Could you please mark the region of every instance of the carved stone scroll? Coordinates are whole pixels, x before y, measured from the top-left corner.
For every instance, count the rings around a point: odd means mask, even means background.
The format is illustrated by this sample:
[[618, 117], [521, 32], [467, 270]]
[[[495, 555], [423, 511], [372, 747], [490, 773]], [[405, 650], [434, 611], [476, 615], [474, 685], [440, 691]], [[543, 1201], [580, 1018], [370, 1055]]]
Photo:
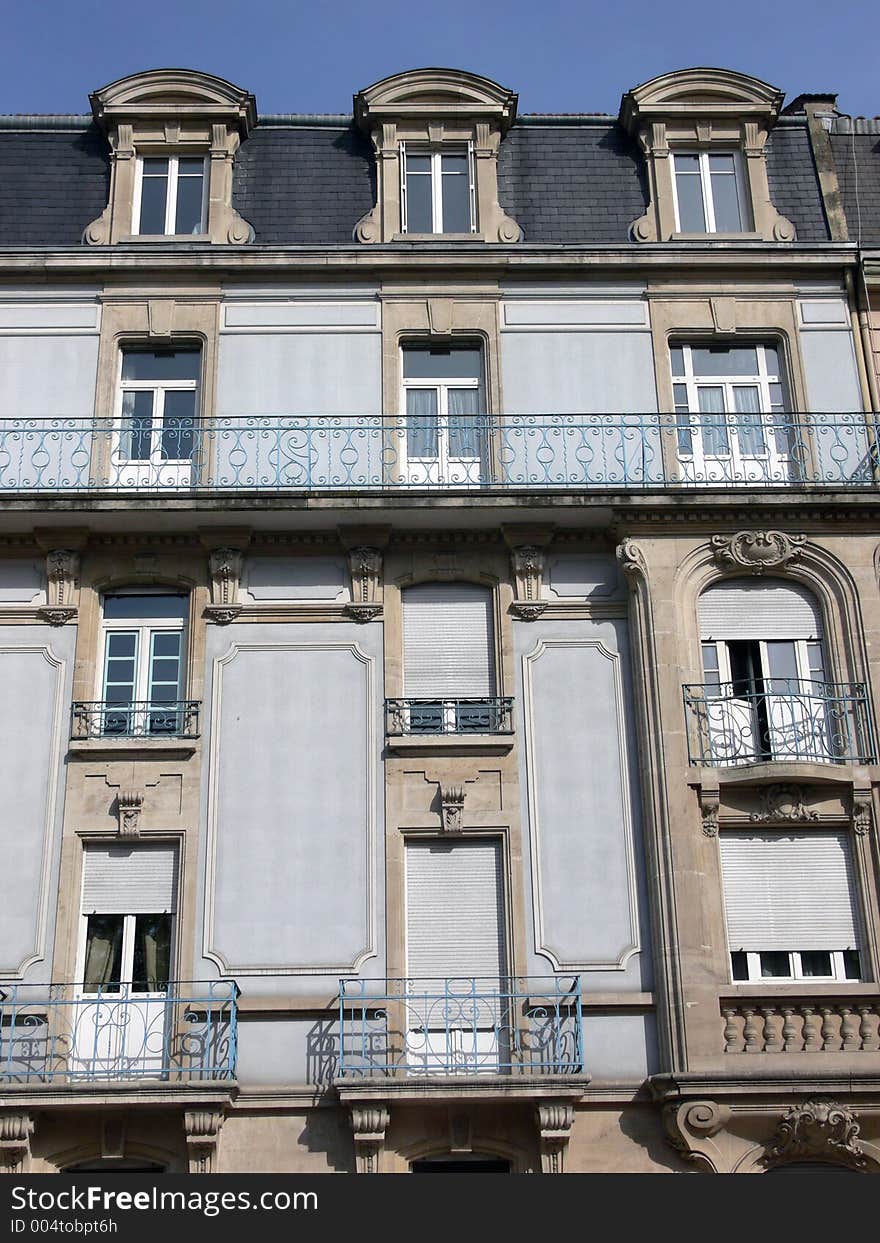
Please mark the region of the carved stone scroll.
[[0, 1112], [0, 1172], [10, 1174], [24, 1174], [30, 1171], [30, 1140], [35, 1125], [29, 1113], [21, 1111]]
[[777, 1165], [792, 1161], [817, 1160], [843, 1165], [854, 1170], [862, 1169], [866, 1164], [866, 1158], [858, 1139], [860, 1128], [855, 1114], [848, 1108], [834, 1101], [811, 1100], [794, 1106], [783, 1115], [767, 1147], [765, 1165]]
[[670, 1144], [686, 1160], [698, 1164], [710, 1172], [722, 1172], [725, 1165], [720, 1149], [712, 1140], [729, 1122], [731, 1115], [730, 1107], [709, 1100], [666, 1105], [663, 1112], [664, 1123]]
[[538, 1128], [542, 1170], [546, 1174], [560, 1174], [564, 1172], [564, 1163], [575, 1115], [574, 1105], [566, 1102], [551, 1102], [540, 1103], [536, 1108], [536, 1119]]
[[215, 1172], [217, 1144], [224, 1117], [222, 1110], [216, 1109], [186, 1110], [184, 1117], [189, 1173], [194, 1174], [210, 1174]]
[[719, 535], [712, 537], [711, 544], [716, 562], [723, 567], [745, 570], [757, 575], [786, 566], [799, 557], [806, 542], [806, 535], [791, 535], [778, 531], [744, 530], [730, 536]]
[[760, 809], [750, 814], [750, 820], [754, 822], [781, 821], [798, 821], [802, 822], [818, 820], [819, 813], [806, 805], [804, 789], [796, 785], [774, 784], [763, 789], [760, 796]]
[[390, 1110], [383, 1106], [369, 1105], [371, 1106], [351, 1106], [350, 1121], [354, 1136], [356, 1163], [357, 1172], [361, 1174], [378, 1173], [381, 1154], [384, 1146], [385, 1135], [390, 1119]]

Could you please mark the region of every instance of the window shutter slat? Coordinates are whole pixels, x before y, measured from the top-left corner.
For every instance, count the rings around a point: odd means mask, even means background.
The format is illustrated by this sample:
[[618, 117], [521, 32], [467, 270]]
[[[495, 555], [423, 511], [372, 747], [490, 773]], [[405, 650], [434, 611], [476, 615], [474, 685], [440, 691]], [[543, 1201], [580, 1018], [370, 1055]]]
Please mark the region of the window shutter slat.
[[117, 846], [87, 848], [84, 855], [83, 895], [82, 910], [84, 914], [139, 914], [175, 911], [178, 879], [178, 855], [175, 846], [157, 845], [133, 848]]
[[495, 695], [494, 653], [491, 591], [474, 584], [425, 584], [406, 589], [403, 595], [404, 647], [404, 687], [406, 696], [417, 698], [448, 698], [489, 697]]
[[730, 950], [841, 950], [859, 946], [853, 866], [849, 842], [845, 833], [814, 832], [801, 835], [770, 833], [728, 833], [721, 836], [721, 858]]
[[818, 604], [808, 591], [797, 584], [771, 580], [748, 581], [735, 580], [717, 584], [704, 592], [698, 601], [701, 636], [706, 639], [822, 639], [822, 622]]
[[410, 977], [434, 979], [478, 976], [496, 979], [505, 974], [501, 853], [498, 843], [484, 839], [451, 845], [421, 842], [409, 842], [406, 851], [407, 972]]

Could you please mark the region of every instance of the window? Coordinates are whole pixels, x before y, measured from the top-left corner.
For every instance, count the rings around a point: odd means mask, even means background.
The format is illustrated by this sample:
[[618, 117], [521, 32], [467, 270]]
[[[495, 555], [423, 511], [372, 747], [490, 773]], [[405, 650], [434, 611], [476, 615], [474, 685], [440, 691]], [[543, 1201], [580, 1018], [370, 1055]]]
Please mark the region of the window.
[[122, 351], [119, 408], [119, 429], [114, 446], [113, 465], [116, 482], [126, 486], [182, 485], [191, 482], [192, 460], [195, 452], [201, 355], [198, 349], [158, 350], [126, 349]]
[[473, 151], [471, 146], [441, 151], [425, 151], [408, 148], [402, 143], [402, 199], [403, 231], [418, 234], [442, 233], [461, 234], [477, 231], [473, 165]]
[[702, 646], [708, 762], [722, 764], [788, 759], [832, 761], [844, 750], [849, 721], [847, 705], [826, 681], [821, 613], [811, 594], [797, 584], [766, 579], [761, 582], [733, 579], [710, 588], [700, 597], [699, 610]]
[[728, 832], [720, 835], [721, 859], [732, 978], [734, 982], [844, 981], [861, 979], [856, 893], [849, 839], [844, 832], [815, 831], [807, 833], [753, 832]]
[[500, 701], [496, 698], [492, 597], [490, 589], [467, 583], [426, 583], [407, 588], [403, 593], [405, 733], [495, 733], [501, 731], [503, 714]]
[[687, 233], [739, 233], [750, 230], [748, 209], [743, 190], [743, 176], [739, 152], [714, 152], [704, 151], [677, 151], [672, 154], [674, 180], [676, 223], [677, 231]]
[[402, 348], [403, 404], [406, 413], [405, 436], [405, 476], [408, 482], [428, 484], [453, 483], [478, 484], [487, 474], [487, 422], [483, 382], [482, 351], [477, 343], [440, 347], [413, 343]]
[[100, 732], [106, 735], [132, 736], [181, 735], [187, 727], [188, 708], [181, 700], [184, 669], [184, 646], [188, 604], [188, 596], [167, 594], [141, 594], [135, 592], [105, 595], [103, 602], [104, 651], [101, 698], [102, 724]]
[[670, 350], [678, 452], [687, 478], [695, 482], [764, 482], [789, 480], [797, 467], [790, 420], [785, 416], [786, 388], [780, 349], [774, 342], [754, 343], [674, 343]]
[[137, 223], [136, 233], [142, 235], [186, 235], [201, 234], [206, 231], [206, 158], [173, 155], [165, 157], [143, 157], [139, 159], [134, 218]]

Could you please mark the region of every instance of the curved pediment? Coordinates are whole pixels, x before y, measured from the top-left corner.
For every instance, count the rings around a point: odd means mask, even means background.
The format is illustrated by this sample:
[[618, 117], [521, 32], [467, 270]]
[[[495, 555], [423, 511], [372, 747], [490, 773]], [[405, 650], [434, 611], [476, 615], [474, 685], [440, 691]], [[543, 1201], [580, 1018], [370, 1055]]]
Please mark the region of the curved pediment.
[[97, 121], [105, 127], [115, 121], [135, 118], [160, 117], [170, 119], [186, 117], [212, 117], [236, 122], [245, 132], [256, 122], [256, 104], [253, 94], [221, 78], [197, 70], [166, 68], [136, 73], [114, 81], [90, 95], [93, 112]]
[[396, 74], [381, 80], [359, 92], [354, 99], [355, 118], [359, 124], [367, 128], [380, 120], [431, 116], [436, 118], [461, 117], [495, 119], [504, 131], [511, 125], [516, 113], [517, 95], [490, 79], [461, 70], [441, 68], [423, 68]]
[[621, 102], [620, 119], [624, 127], [631, 128], [635, 120], [660, 118], [685, 114], [708, 117], [728, 115], [747, 116], [761, 116], [773, 121], [778, 113], [785, 95], [779, 89], [761, 80], [732, 70], [704, 67], [696, 67], [663, 74], [637, 86], [625, 94]]

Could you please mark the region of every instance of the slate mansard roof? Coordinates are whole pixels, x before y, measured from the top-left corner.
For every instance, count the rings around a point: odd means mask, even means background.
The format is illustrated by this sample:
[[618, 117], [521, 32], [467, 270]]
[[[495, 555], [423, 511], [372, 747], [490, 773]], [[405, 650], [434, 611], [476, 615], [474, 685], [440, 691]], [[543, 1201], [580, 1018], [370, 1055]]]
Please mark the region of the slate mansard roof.
[[[522, 226], [525, 243], [579, 245], [628, 243], [630, 224], [645, 211], [648, 202], [645, 165], [640, 151], [614, 118], [525, 116], [516, 122], [500, 147], [498, 180], [500, 206]], [[233, 205], [255, 229], [256, 246], [351, 244], [353, 227], [375, 202], [375, 165], [370, 143], [345, 117], [268, 119], [257, 123], [235, 157]], [[108, 202], [110, 148], [91, 118], [65, 118], [4, 118], [0, 130], [0, 247], [53, 248], [79, 245], [85, 225], [99, 216]], [[767, 140], [769, 188], [776, 208], [796, 225], [799, 242], [823, 242], [829, 237], [805, 121], [783, 117]], [[876, 148], [880, 135], [858, 136], [864, 147], [862, 182], [863, 240], [880, 235], [880, 183]], [[842, 138], [834, 136], [835, 151], [843, 175]], [[849, 218], [852, 190], [841, 178]]]

